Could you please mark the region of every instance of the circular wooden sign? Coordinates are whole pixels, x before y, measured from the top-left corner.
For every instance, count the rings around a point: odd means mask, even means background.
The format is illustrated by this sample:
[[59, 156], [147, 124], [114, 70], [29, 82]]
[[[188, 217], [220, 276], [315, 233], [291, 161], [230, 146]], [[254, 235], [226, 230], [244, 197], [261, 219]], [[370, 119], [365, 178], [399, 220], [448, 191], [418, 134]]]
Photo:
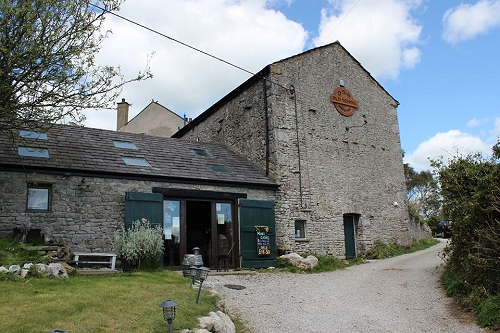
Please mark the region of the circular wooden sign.
[[359, 106], [359, 104], [354, 98], [351, 93], [347, 88], [343, 87], [337, 87], [334, 91], [330, 96], [331, 103], [334, 103], [335, 107], [339, 113], [345, 116], [351, 116]]

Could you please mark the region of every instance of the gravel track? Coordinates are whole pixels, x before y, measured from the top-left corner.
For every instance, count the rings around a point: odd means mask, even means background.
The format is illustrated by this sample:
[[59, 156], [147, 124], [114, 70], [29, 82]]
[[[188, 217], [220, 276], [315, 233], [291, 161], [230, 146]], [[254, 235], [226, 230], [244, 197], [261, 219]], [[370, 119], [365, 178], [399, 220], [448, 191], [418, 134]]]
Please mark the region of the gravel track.
[[[452, 299], [445, 296], [439, 285], [439, 278], [442, 271], [441, 260], [437, 254], [445, 247], [445, 240], [439, 244], [423, 251], [382, 260], [372, 260], [367, 263], [332, 272], [316, 274], [264, 273], [229, 275], [211, 275], [206, 281], [225, 301], [229, 313], [238, 314], [245, 322], [252, 333], [311, 332], [433, 332], [487, 332], [471, 322], [453, 314]], [[242, 286], [246, 289], [238, 290], [225, 287], [225, 285]]]

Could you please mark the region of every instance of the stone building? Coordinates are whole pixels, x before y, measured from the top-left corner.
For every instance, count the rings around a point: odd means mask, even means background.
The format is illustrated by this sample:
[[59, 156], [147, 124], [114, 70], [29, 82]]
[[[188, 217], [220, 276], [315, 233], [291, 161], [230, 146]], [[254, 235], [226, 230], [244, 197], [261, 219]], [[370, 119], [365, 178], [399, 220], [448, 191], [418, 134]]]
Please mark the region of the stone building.
[[343, 258], [354, 257], [371, 247], [376, 241], [409, 243], [418, 227], [409, 221], [397, 112], [398, 102], [337, 42], [271, 64], [239, 86], [169, 138], [160, 137], [169, 129], [182, 127], [176, 122], [181, 118], [154, 102], [133, 120], [134, 128], [127, 131], [151, 135], [125, 133], [129, 106], [123, 99], [118, 108], [119, 132], [59, 125], [46, 132], [21, 131], [14, 138], [0, 137], [0, 235], [10, 234], [15, 228], [36, 230], [57, 242], [69, 245], [73, 251], [110, 251], [112, 234], [125, 223], [144, 217], [163, 227], [165, 242], [164, 266], [179, 266], [193, 247], [201, 248], [205, 263], [213, 268], [223, 259], [232, 267], [266, 267], [275, 265], [280, 250], [334, 255]]
[[276, 233], [278, 246], [291, 251], [330, 254], [340, 257], [353, 257], [371, 247], [375, 241], [408, 243], [411, 239], [411, 225], [407, 209], [405, 183], [397, 113], [398, 102], [364, 69], [340, 43], [335, 42], [271, 64], [239, 86], [176, 133], [173, 137], [194, 142], [209, 142], [222, 144], [248, 159], [260, 170], [279, 185], [276, 200]]
[[125, 101], [125, 99], [122, 99], [117, 108], [117, 131], [124, 132], [164, 137], [166, 138], [170, 137], [187, 123], [188, 120], [183, 118], [157, 102], [153, 101], [138, 114], [129, 121], [129, 112], [130, 104]]
[[[201, 249], [205, 265], [216, 267], [220, 255], [230, 267], [251, 266], [247, 261], [257, 260], [255, 238], [240, 236], [251, 215], [261, 210], [258, 205], [274, 202], [277, 185], [262, 174], [245, 159], [221, 145], [165, 138], [65, 125], [55, 125], [47, 131], [21, 131], [13, 137], [0, 135], [0, 236], [4, 237], [18, 230], [28, 230], [59, 244], [69, 245], [71, 251], [98, 252], [112, 251], [112, 235], [124, 225], [143, 218], [162, 227], [165, 241], [164, 265], [180, 267], [184, 258], [195, 246]], [[249, 248], [252, 253], [245, 257], [238, 252], [241, 246]], [[269, 224], [275, 223], [273, 214]], [[268, 247], [276, 247], [273, 240]]]

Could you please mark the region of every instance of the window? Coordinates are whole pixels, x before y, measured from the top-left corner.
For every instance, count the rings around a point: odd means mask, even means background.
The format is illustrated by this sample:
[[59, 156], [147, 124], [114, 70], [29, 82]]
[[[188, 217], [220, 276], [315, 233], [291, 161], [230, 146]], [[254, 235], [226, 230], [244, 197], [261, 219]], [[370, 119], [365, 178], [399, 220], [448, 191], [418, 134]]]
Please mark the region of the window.
[[175, 243], [180, 243], [180, 235], [181, 237], [180, 228], [180, 206], [181, 202], [177, 200], [163, 200], [163, 213], [164, 217], [163, 224], [163, 229], [164, 235], [166, 240], [171, 240]]
[[120, 148], [130, 149], [134, 149], [136, 150], [138, 149], [134, 143], [133, 142], [125, 141], [121, 141], [115, 140], [117, 141], [113, 141], [115, 147]]
[[143, 158], [131, 157], [122, 157], [123, 161], [128, 165], [142, 166], [151, 167], [151, 166], [147, 161], [147, 160]]
[[34, 147], [19, 146], [18, 149], [18, 154], [19, 156], [32, 157], [36, 157], [49, 158], [49, 153], [48, 149], [44, 148]]
[[305, 238], [305, 227], [306, 221], [302, 220], [295, 220], [295, 238]]
[[51, 185], [42, 185], [28, 184], [27, 195], [26, 210], [31, 211], [50, 211], [51, 199]]
[[23, 138], [38, 139], [43, 140], [47, 140], [47, 134], [45, 133], [38, 132], [27, 130], [20, 130], [19, 132], [19, 136]]
[[208, 165], [209, 168], [213, 171], [217, 173], [231, 173], [231, 171], [224, 166], [220, 165]]
[[214, 157], [211, 153], [204, 149], [192, 149], [191, 152], [197, 156], [205, 157], [210, 158], [214, 158]]

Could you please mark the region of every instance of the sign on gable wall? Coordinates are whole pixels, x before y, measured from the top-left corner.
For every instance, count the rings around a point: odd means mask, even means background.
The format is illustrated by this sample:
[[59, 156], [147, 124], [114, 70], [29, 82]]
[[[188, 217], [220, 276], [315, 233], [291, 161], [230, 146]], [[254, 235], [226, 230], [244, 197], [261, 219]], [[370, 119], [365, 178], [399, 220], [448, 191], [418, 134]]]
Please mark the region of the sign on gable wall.
[[341, 86], [335, 89], [334, 92], [330, 95], [330, 99], [339, 113], [343, 115], [348, 117], [352, 115], [359, 106], [359, 102], [355, 100], [350, 91], [346, 88]]

